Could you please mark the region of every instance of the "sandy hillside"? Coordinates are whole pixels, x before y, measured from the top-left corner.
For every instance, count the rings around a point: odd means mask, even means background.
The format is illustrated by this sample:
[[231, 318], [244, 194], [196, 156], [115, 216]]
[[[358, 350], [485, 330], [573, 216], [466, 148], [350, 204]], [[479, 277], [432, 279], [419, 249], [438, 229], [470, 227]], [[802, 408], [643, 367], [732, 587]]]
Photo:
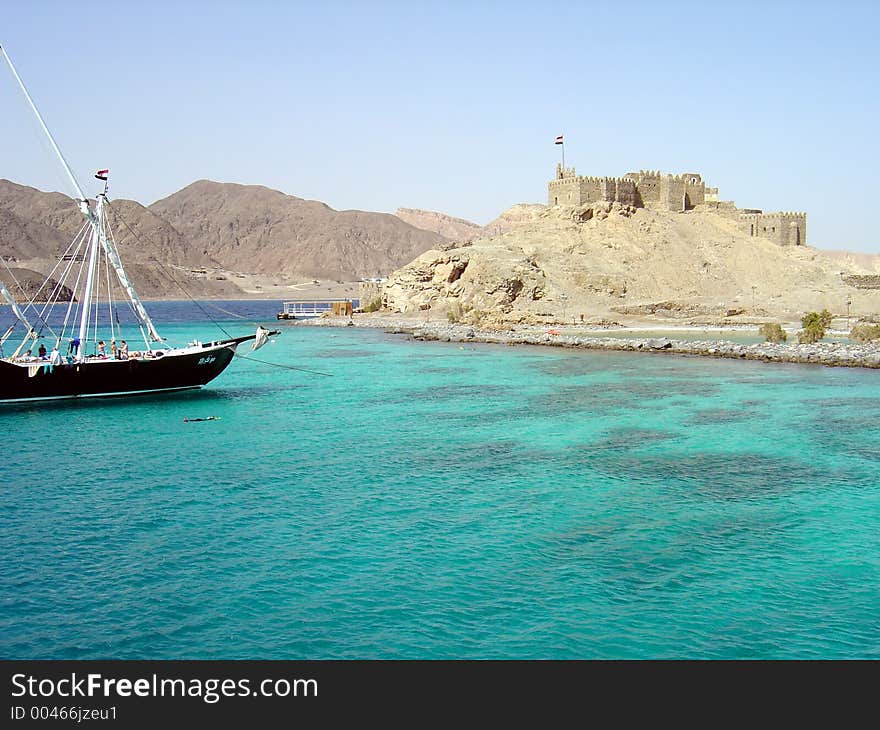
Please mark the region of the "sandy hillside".
[[743, 236], [733, 218], [703, 207], [680, 213], [602, 203], [578, 208], [549, 208], [539, 205], [515, 206], [509, 214], [513, 219], [506, 232], [463, 245], [449, 244], [420, 256], [391, 275], [386, 288], [386, 300], [391, 311], [411, 313], [427, 310], [445, 311], [485, 322], [569, 322], [574, 319], [597, 322], [654, 319], [673, 322], [741, 323], [772, 319], [795, 320], [805, 311], [825, 308], [845, 316], [849, 299], [853, 316], [876, 316], [880, 309], [880, 287], [875, 288], [871, 272], [854, 260], [832, 258], [808, 247], [781, 247], [765, 239]]
[[395, 212], [395, 216], [409, 224], [421, 229], [434, 232], [449, 240], [462, 241], [469, 241], [484, 235], [483, 227], [470, 221], [461, 218], [457, 218], [441, 212], [409, 208], [398, 208]]

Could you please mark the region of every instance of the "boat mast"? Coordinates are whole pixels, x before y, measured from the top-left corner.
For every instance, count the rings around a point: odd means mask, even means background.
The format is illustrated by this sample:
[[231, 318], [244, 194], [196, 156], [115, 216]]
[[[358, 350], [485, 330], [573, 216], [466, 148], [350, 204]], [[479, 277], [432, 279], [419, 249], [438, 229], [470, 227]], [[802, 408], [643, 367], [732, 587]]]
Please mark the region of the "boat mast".
[[126, 293], [135, 311], [146, 327], [151, 341], [160, 342], [164, 339], [160, 336], [125, 271], [114, 244], [107, 235], [104, 220], [104, 205], [106, 198], [106, 194], [102, 194], [97, 197], [100, 216], [98, 230], [100, 242], [106, 256], [112, 266], [123, 289]]
[[63, 155], [54, 138], [32, 99], [29, 93], [5, 49], [0, 44], [0, 50], [31, 108], [37, 118], [51, 145], [58, 156], [71, 182], [79, 197], [78, 202], [81, 211], [94, 225], [95, 221], [94, 216], [89, 207], [87, 199], [72, 170]]
[[[91, 209], [84, 193], [27, 89], [4, 48], [0, 44], [0, 50], [11, 71], [58, 157], [79, 197], [79, 208], [92, 226], [93, 232], [90, 248], [90, 259], [84, 298], [84, 313], [88, 310], [94, 273], [94, 268], [97, 246], [100, 245], [113, 267], [122, 286], [136, 311], [146, 326], [152, 341], [158, 342], [162, 340], [139, 298], [130, 280], [126, 274], [118, 255], [106, 234], [103, 210], [103, 205], [106, 198], [106, 185], [103, 193], [98, 196], [98, 217]], [[80, 353], [84, 353], [85, 345], [84, 341], [86, 314], [80, 322]]]
[[92, 289], [93, 290], [97, 257], [99, 246], [99, 227], [102, 222], [102, 196], [98, 197], [98, 225], [93, 225], [89, 248], [89, 259], [86, 274], [86, 281], [84, 286], [79, 331], [79, 346], [76, 353], [77, 361], [85, 360], [86, 341], [91, 309]]

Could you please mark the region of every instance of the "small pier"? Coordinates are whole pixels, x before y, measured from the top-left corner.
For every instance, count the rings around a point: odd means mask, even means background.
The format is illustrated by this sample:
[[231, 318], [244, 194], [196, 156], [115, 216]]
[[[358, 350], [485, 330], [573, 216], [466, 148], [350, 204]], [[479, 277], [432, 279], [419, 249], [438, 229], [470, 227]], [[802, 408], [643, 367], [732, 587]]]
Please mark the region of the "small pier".
[[360, 301], [356, 299], [335, 300], [328, 299], [324, 300], [287, 300], [282, 303], [282, 309], [275, 317], [279, 320], [290, 320], [321, 317], [325, 315], [340, 316], [351, 316], [352, 312], [359, 308]]

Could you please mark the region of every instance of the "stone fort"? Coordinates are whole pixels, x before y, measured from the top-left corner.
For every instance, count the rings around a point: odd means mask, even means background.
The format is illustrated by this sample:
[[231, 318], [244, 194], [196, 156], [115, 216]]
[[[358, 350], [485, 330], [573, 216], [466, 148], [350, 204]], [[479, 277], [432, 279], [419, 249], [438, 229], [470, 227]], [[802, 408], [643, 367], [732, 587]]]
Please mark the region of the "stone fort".
[[609, 177], [590, 177], [576, 175], [574, 167], [566, 168], [557, 163], [555, 178], [548, 183], [548, 206], [579, 206], [597, 202], [615, 202], [640, 208], [645, 207], [677, 212], [690, 210], [698, 206], [704, 206], [735, 219], [741, 231], [752, 237], [760, 236], [783, 246], [806, 245], [806, 214], [802, 212], [778, 212], [766, 213], [759, 209], [737, 209], [733, 202], [719, 200], [717, 188], [708, 188], [699, 173], [663, 174], [658, 171], [631, 172], [619, 178]]

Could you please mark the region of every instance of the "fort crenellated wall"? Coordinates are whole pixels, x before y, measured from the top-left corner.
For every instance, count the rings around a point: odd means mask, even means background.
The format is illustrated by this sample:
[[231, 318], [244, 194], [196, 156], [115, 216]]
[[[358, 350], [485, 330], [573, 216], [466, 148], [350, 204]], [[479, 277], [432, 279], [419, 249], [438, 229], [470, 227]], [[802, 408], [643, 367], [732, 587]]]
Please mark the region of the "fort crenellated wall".
[[766, 213], [756, 210], [740, 211], [738, 222], [740, 230], [747, 235], [763, 237], [783, 246], [797, 246], [806, 244], [806, 212], [778, 212]]
[[636, 186], [643, 205], [660, 204], [662, 196], [661, 188], [663, 175], [658, 171], [646, 171], [642, 170], [637, 173], [633, 172], [627, 174], [626, 177], [634, 182]]
[[641, 206], [638, 190], [633, 180], [627, 177], [621, 178], [581, 176], [574, 175], [574, 168], [564, 169], [558, 166], [556, 179], [550, 181], [548, 189], [549, 205], [581, 205], [585, 203], [605, 201], [637, 206]]
[[615, 202], [640, 207], [656, 205], [668, 210], [687, 210], [704, 203], [706, 196], [706, 185], [698, 173], [685, 173], [678, 175], [663, 174], [658, 171], [647, 171], [631, 172], [621, 178], [607, 177], [577, 176], [574, 168], [567, 168], [557, 165], [556, 176], [548, 185], [548, 204], [553, 205], [582, 205], [600, 201]]
[[708, 188], [699, 173], [687, 172], [675, 175], [645, 170], [630, 172], [621, 178], [582, 176], [577, 175], [574, 167], [565, 168], [558, 163], [555, 178], [548, 183], [548, 205], [575, 206], [586, 205], [597, 202], [615, 202], [636, 207], [658, 208], [670, 211], [687, 211], [699, 206], [706, 206], [726, 216], [736, 219], [741, 230], [750, 236], [761, 236], [784, 246], [806, 245], [806, 214], [802, 212], [781, 212], [765, 213], [759, 209], [738, 210], [731, 201], [720, 201], [718, 188]]

